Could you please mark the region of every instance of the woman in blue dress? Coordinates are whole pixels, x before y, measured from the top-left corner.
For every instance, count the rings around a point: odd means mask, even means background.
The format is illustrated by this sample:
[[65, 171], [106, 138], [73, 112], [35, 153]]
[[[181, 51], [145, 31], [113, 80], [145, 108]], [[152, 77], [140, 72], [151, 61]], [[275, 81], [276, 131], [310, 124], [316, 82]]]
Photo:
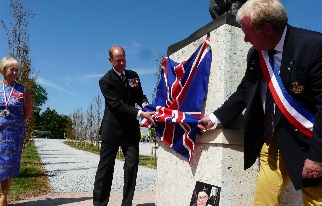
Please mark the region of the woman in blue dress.
[[16, 81], [16, 79], [19, 75], [19, 71], [20, 67], [18, 61], [10, 57], [4, 57], [0, 64], [0, 72], [3, 76], [3, 80], [0, 81], [0, 177], [2, 194], [0, 198], [0, 206], [4, 206], [7, 205], [7, 196], [12, 182], [12, 178], [17, 176], [19, 173], [21, 156], [25, 134], [25, 121], [31, 116], [32, 110], [32, 103], [31, 96], [27, 89]]

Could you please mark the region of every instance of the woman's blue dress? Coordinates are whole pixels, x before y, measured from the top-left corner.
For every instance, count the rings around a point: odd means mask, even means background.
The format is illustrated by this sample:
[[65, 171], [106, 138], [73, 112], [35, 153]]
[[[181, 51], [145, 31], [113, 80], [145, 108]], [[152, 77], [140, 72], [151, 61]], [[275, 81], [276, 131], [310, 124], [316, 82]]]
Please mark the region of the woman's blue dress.
[[[0, 181], [17, 176], [20, 170], [20, 163], [25, 134], [25, 122], [23, 112], [24, 98], [24, 86], [20, 84], [15, 83], [13, 92], [12, 92], [8, 106], [8, 110], [10, 111], [10, 115], [7, 117], [0, 115], [0, 176]], [[2, 82], [0, 82], [0, 113], [5, 109], [5, 104], [3, 88]], [[4, 86], [6, 97], [7, 101], [13, 87], [11, 86]]]

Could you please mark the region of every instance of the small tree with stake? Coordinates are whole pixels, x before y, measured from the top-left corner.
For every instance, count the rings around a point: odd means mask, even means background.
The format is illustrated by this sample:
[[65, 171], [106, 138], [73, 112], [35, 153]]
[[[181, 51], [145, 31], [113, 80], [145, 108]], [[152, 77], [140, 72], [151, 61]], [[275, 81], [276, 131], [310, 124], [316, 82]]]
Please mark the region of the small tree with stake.
[[[25, 11], [22, 4], [20, 0], [10, 0], [10, 5], [11, 11], [10, 13], [13, 18], [13, 22], [11, 23], [9, 28], [2, 19], [1, 21], [2, 25], [6, 32], [8, 40], [8, 48], [10, 56], [18, 60], [21, 67], [18, 81], [24, 85], [30, 92], [33, 98], [35, 94], [34, 90], [35, 86], [36, 75], [33, 75], [31, 67], [31, 61], [29, 53], [30, 49], [29, 48], [29, 34], [27, 33], [28, 23], [28, 19], [33, 17], [35, 15], [29, 11]], [[28, 142], [32, 135], [33, 129], [35, 128], [35, 124], [34, 117], [31, 117], [28, 121], [26, 127], [26, 133], [25, 144]]]

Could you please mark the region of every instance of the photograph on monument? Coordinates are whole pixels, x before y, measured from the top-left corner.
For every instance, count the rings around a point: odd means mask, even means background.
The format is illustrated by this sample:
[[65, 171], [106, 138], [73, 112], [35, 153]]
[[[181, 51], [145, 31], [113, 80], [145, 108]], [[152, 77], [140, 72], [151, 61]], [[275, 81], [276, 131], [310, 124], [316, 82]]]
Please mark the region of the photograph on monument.
[[217, 206], [219, 205], [220, 195], [221, 188], [220, 187], [205, 183], [204, 182], [196, 181], [196, 184], [192, 194], [191, 203], [190, 201], [190, 206]]

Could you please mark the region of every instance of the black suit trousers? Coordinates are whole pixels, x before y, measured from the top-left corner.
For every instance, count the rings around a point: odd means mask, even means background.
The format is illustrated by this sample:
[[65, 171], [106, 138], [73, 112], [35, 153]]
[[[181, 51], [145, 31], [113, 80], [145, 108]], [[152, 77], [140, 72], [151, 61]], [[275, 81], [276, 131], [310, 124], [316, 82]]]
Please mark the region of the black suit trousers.
[[[93, 194], [93, 202], [94, 206], [105, 206], [108, 204], [109, 200], [112, 183], [114, 170], [115, 160], [119, 147], [119, 146], [106, 143], [107, 142], [102, 142], [100, 154], [100, 160], [98, 166], [95, 178]], [[120, 146], [125, 157], [124, 170], [124, 180], [123, 195], [122, 206], [132, 206], [132, 202], [134, 194], [135, 189], [139, 158], [139, 145]]]

